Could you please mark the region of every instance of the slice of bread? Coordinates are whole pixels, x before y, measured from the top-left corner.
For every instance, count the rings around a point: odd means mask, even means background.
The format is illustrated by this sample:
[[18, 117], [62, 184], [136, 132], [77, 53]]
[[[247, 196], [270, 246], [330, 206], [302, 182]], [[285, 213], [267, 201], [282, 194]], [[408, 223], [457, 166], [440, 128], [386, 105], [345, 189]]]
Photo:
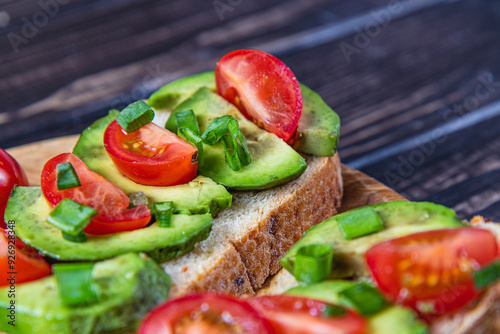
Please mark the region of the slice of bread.
[[[487, 334], [500, 333], [500, 281], [487, 289], [485, 293], [473, 303], [453, 313], [443, 316], [432, 322], [429, 332], [431, 334]], [[292, 274], [283, 268], [278, 274], [271, 278], [266, 283], [264, 288], [258, 291], [258, 295], [272, 295], [281, 294], [299, 284]], [[485, 222], [482, 217], [474, 217], [470, 224], [474, 227], [488, 229], [492, 231], [500, 242], [500, 223]]]
[[332, 157], [306, 157], [308, 167], [301, 177], [282, 186], [263, 191], [241, 192], [233, 192], [233, 203], [231, 207], [221, 212], [214, 220], [214, 226], [209, 238], [199, 244], [189, 253], [163, 264], [164, 269], [171, 277], [173, 282], [170, 295], [174, 297], [198, 291], [211, 291], [237, 295], [252, 295], [258, 290], [269, 276], [278, 272], [281, 267], [279, 260], [308, 228], [335, 214], [340, 205], [343, 192], [343, 185], [340, 162], [337, 154]]

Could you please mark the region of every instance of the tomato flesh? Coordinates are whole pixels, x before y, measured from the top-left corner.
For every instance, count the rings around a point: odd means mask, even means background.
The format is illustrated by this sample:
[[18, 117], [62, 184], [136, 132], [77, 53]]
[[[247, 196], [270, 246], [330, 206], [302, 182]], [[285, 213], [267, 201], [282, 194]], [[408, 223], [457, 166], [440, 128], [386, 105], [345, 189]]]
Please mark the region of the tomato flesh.
[[[107, 234], [138, 229], [147, 225], [151, 219], [150, 211], [145, 204], [143, 205], [128, 209], [130, 200], [126, 194], [119, 188], [97, 173], [91, 170], [75, 155], [68, 153], [63, 153], [49, 160], [45, 165], [42, 171], [41, 182], [43, 193], [47, 200], [54, 206], [65, 198], [71, 199], [79, 203], [97, 209], [98, 213], [91, 222], [85, 229], [85, 232], [92, 234]], [[81, 186], [61, 191], [57, 190], [57, 164], [70, 162], [75, 169], [81, 182]]]
[[488, 230], [472, 228], [460, 228], [423, 232], [383, 242], [372, 247], [366, 254], [366, 261], [381, 291], [392, 301], [411, 307], [427, 318], [440, 315], [462, 307], [477, 297], [480, 292], [475, 289], [471, 272], [497, 259], [500, 254], [498, 244], [494, 235]]
[[143, 321], [138, 330], [137, 334], [195, 333], [275, 333], [269, 322], [265, 319], [245, 301], [228, 296], [203, 293], [184, 297], [167, 302], [155, 308]]
[[19, 239], [15, 237], [14, 231], [10, 230], [0, 234], [0, 286], [6, 286], [36, 280], [42, 278], [51, 274], [51, 267], [35, 250], [25, 244]]
[[15, 185], [22, 186], [27, 186], [28, 182], [27, 178], [24, 172], [20, 166], [15, 159], [2, 149], [0, 149], [0, 213], [2, 218], [0, 221], [0, 228], [6, 228], [6, 224], [4, 220], [4, 216], [6, 207], [10, 194], [12, 190]]
[[104, 145], [109, 155], [118, 169], [131, 180], [140, 184], [152, 186], [169, 186], [187, 183], [196, 177], [198, 165], [196, 148], [173, 133], [152, 123], [150, 123], [131, 133], [126, 133], [115, 120], [107, 128], [104, 135]]
[[266, 130], [275, 134], [285, 141], [289, 140], [295, 131], [302, 113], [302, 94], [298, 81], [290, 69], [277, 58], [262, 51], [256, 50], [243, 49], [234, 51], [227, 54], [218, 62], [215, 72], [216, 85], [218, 93], [228, 101], [236, 106], [247, 118]]
[[352, 311], [344, 309], [345, 314], [339, 315], [325, 316], [324, 312], [327, 306], [333, 306], [325, 302], [301, 297], [286, 295], [276, 295], [274, 296], [262, 296], [249, 299], [250, 304], [268, 319], [276, 329], [277, 333], [289, 334], [318, 334], [322, 333], [341, 334], [359, 334], [366, 333], [367, 329], [367, 322], [359, 315]]

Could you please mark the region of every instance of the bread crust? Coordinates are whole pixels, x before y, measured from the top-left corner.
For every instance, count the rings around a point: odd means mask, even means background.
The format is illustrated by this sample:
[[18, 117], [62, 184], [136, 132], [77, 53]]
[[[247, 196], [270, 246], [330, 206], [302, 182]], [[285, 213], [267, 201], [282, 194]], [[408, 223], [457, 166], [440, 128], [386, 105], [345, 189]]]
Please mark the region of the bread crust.
[[[172, 277], [171, 298], [199, 291], [210, 291], [236, 295], [253, 295], [263, 284], [268, 277], [278, 272], [281, 267], [279, 260], [302, 235], [310, 227], [335, 214], [340, 206], [343, 192], [343, 185], [340, 161], [337, 154], [332, 157], [306, 157], [309, 166], [301, 177], [282, 186], [258, 192], [237, 192], [233, 194], [233, 205], [219, 214], [214, 220], [214, 229], [208, 239], [198, 244], [193, 251], [179, 258], [163, 264], [165, 271]], [[241, 220], [244, 227], [237, 230], [244, 230], [231, 233], [231, 226], [227, 224], [230, 219]]]

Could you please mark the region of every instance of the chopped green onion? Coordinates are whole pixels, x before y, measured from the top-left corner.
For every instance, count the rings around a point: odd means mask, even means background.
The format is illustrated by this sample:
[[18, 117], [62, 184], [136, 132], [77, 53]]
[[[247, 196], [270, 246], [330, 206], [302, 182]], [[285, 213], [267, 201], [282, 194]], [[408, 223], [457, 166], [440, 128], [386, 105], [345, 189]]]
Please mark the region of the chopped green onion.
[[129, 208], [131, 208], [143, 205], [148, 205], [148, 199], [144, 192], [140, 191], [129, 194], [129, 198], [130, 202], [129, 203]]
[[339, 316], [347, 314], [344, 308], [334, 305], [326, 305], [326, 306], [323, 312], [322, 313], [325, 318]]
[[384, 226], [380, 217], [372, 207], [369, 206], [347, 212], [336, 216], [335, 219], [342, 234], [346, 240], [348, 240], [383, 230]]
[[155, 202], [153, 205], [153, 212], [155, 216], [157, 222], [160, 227], [170, 227], [171, 225], [172, 216], [174, 211], [174, 206], [173, 202], [169, 201], [170, 202]]
[[57, 172], [57, 190], [64, 190], [73, 188], [81, 186], [81, 183], [77, 174], [74, 168], [70, 162], [58, 164], [56, 168]]
[[297, 250], [294, 271], [294, 275], [297, 280], [308, 284], [318, 282], [328, 278], [332, 270], [333, 254], [334, 251], [332, 246], [328, 244], [310, 244], [303, 246]]
[[340, 291], [339, 296], [342, 302], [356, 309], [360, 313], [365, 316], [369, 316], [377, 313], [389, 306], [389, 302], [384, 299], [378, 291], [377, 289], [365, 282], [362, 282], [355, 285]]
[[63, 264], [53, 264], [53, 270], [57, 283], [60, 297], [63, 304], [70, 307], [73, 307], [92, 304], [97, 302], [97, 297], [96, 288], [92, 281], [92, 275], [93, 263], [67, 263]]
[[73, 242], [83, 242], [87, 241], [87, 238], [85, 232], [84, 233], [83, 231], [76, 235], [74, 235], [68, 234], [64, 232], [62, 232], [63, 238], [66, 240]]
[[199, 128], [197, 120], [193, 110], [186, 110], [184, 111], [175, 113], [177, 124], [178, 129], [181, 128], [187, 128], [197, 135], [199, 135]]
[[153, 120], [154, 116], [154, 111], [143, 101], [137, 101], [129, 105], [119, 113], [116, 119], [117, 123], [128, 133], [134, 132], [139, 129], [143, 126], [149, 124]]
[[248, 165], [251, 161], [251, 157], [248, 148], [246, 139], [239, 129], [237, 120], [233, 118], [228, 123], [228, 128], [233, 140], [233, 145], [236, 149], [237, 153], [239, 159], [243, 165]]
[[181, 127], [177, 130], [177, 134], [181, 137], [183, 138], [197, 147], [198, 151], [198, 157], [197, 155], [198, 163], [198, 168], [202, 168], [204, 166], [203, 149], [203, 142], [200, 136], [190, 130], [190, 129]]
[[207, 128], [201, 136], [203, 141], [207, 144], [211, 146], [217, 143], [221, 139], [223, 135], [229, 133], [228, 124], [230, 120], [234, 119], [234, 117], [230, 115], [225, 116], [219, 117], [213, 120], [211, 124]]
[[475, 286], [479, 289], [481, 289], [491, 284], [497, 280], [500, 276], [500, 261], [499, 261], [480, 269], [474, 273]]
[[91, 221], [98, 211], [92, 208], [83, 205], [73, 201], [71, 199], [65, 198], [52, 210], [47, 218], [48, 222], [63, 231], [63, 233], [77, 237], [81, 234], [83, 230]]
[[225, 158], [226, 162], [233, 171], [239, 171], [242, 167], [240, 159], [238, 158], [237, 151], [234, 146], [234, 144], [233, 139], [231, 135], [223, 135], [222, 138], [221, 142], [225, 153]]

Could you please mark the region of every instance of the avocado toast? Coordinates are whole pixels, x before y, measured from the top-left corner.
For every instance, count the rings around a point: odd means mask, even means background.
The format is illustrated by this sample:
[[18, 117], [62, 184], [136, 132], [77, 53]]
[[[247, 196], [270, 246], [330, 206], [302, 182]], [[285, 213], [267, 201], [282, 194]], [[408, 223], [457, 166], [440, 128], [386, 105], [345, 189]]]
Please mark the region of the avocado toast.
[[[342, 180], [336, 147], [339, 129], [338, 117], [317, 95], [304, 86], [304, 118], [293, 142], [294, 147], [301, 147], [302, 156], [275, 135], [263, 130], [243, 117], [235, 107], [216, 93], [213, 71], [203, 74], [178, 80], [163, 88], [161, 103], [154, 102], [158, 94], [153, 95], [150, 102], [155, 109], [158, 122], [164, 123], [166, 116], [188, 109], [193, 110], [202, 133], [218, 117], [230, 115], [236, 119], [247, 141], [252, 163], [236, 172], [224, 163], [224, 151], [219, 143], [204, 147], [205, 164], [198, 169], [198, 177], [185, 184], [163, 187], [141, 185], [124, 176], [110, 158], [103, 140], [106, 131], [117, 117], [118, 111], [111, 111], [109, 115], [97, 121], [83, 132], [73, 151], [75, 159], [81, 159], [88, 169], [85, 173], [97, 173], [132, 197], [138, 196], [145, 200], [142, 206], [155, 203], [171, 202], [174, 210], [169, 227], [160, 227], [158, 221], [140, 229], [109, 234], [97, 235], [86, 232], [85, 242], [75, 242], [66, 238], [57, 227], [46, 222], [47, 216], [53, 213], [43, 186], [48, 174], [42, 172], [42, 187], [18, 187], [14, 189], [6, 211], [6, 219], [16, 222], [15, 230], [18, 237], [44, 255], [59, 261], [95, 261], [104, 260], [129, 252], [144, 252], [161, 264], [172, 279], [170, 297], [201, 290], [223, 292], [233, 294], [252, 294], [259, 289], [267, 277], [280, 269], [279, 259], [307, 228], [334, 214], [341, 202]], [[325, 204], [318, 208], [318, 198]], [[314, 152], [325, 156], [313, 156]]]

